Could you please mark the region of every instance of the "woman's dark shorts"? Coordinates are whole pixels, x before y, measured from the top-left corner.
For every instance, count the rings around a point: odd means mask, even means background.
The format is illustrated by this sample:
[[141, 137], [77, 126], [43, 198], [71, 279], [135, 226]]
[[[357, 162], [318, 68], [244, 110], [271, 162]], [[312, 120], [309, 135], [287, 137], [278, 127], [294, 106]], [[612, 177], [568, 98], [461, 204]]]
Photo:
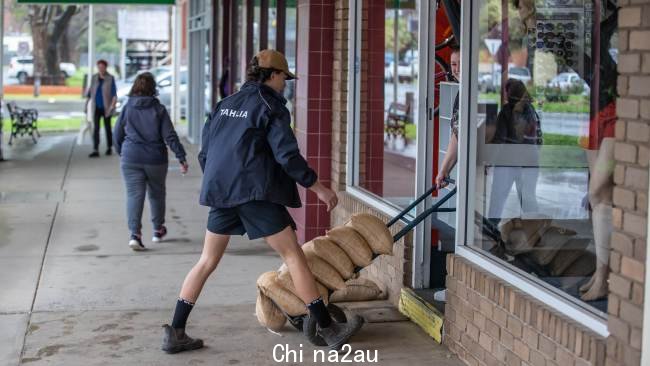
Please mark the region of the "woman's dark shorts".
[[241, 235], [248, 234], [249, 239], [253, 240], [279, 233], [290, 225], [295, 231], [296, 225], [285, 206], [266, 201], [252, 201], [232, 208], [211, 208], [208, 219], [207, 226], [207, 230], [215, 234], [230, 235]]

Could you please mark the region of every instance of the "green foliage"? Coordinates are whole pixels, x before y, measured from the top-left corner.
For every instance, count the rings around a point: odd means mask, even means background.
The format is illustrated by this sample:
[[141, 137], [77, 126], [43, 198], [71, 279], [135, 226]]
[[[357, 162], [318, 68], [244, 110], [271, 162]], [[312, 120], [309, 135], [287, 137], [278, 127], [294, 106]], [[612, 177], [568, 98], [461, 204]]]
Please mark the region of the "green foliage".
[[[408, 31], [407, 25], [405, 19], [400, 17], [398, 20], [398, 38], [397, 36], [398, 55], [397, 59], [401, 59], [408, 50], [417, 48], [417, 36]], [[395, 44], [394, 29], [395, 19], [392, 17], [385, 19], [385, 52], [393, 52]]]
[[[489, 38], [488, 35], [492, 37], [502, 32], [500, 31], [502, 20], [502, 0], [482, 0], [483, 6], [480, 10], [479, 17], [479, 31], [482, 38]], [[522, 41], [527, 32], [525, 26], [522, 22], [518, 9], [513, 6], [512, 1], [508, 1], [508, 17], [509, 47], [511, 52], [522, 47]], [[479, 47], [486, 49], [485, 45], [481, 43]]]

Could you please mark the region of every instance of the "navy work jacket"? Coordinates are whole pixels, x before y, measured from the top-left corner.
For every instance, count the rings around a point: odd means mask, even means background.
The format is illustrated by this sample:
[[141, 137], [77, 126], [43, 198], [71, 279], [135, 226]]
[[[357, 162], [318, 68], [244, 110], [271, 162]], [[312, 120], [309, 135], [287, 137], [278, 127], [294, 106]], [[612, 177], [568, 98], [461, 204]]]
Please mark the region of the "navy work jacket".
[[300, 207], [301, 203], [296, 184], [308, 188], [316, 182], [317, 176], [300, 154], [297, 141], [290, 125], [290, 114], [285, 105], [286, 99], [270, 87], [256, 82], [246, 82], [238, 92], [220, 101], [203, 127], [202, 136], [202, 146], [198, 156], [200, 165], [204, 173], [200, 198], [201, 205], [219, 208], [233, 207], [251, 201], [268, 201], [290, 207]]

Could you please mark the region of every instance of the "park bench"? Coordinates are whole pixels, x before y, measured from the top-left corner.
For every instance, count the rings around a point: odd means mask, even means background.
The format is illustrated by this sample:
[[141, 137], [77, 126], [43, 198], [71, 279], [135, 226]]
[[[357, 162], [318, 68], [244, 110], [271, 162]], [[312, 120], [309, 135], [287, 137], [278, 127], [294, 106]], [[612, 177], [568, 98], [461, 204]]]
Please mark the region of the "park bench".
[[11, 135], [8, 144], [11, 145], [14, 137], [21, 137], [25, 135], [31, 136], [34, 143], [38, 143], [36, 138], [41, 136], [37, 128], [38, 112], [36, 109], [26, 109], [18, 107], [15, 102], [7, 102], [7, 109], [9, 113], [11, 121]]
[[406, 135], [406, 124], [412, 123], [410, 115], [410, 104], [406, 104], [397, 102], [392, 102], [389, 107], [385, 124], [385, 133], [391, 138], [402, 137], [406, 145], [408, 142]]

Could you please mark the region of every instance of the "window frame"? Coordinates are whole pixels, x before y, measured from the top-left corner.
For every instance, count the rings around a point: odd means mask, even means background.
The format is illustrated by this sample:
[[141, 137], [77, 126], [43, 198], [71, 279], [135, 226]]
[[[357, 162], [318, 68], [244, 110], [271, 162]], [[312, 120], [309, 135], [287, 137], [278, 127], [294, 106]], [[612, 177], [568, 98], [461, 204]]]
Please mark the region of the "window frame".
[[[396, 216], [404, 209], [360, 187], [358, 170], [360, 159], [357, 149], [360, 145], [360, 93], [361, 77], [360, 66], [362, 23], [363, 1], [349, 0], [348, 35], [348, 75], [346, 173], [346, 193], [367, 205], [391, 217]], [[419, 16], [418, 41], [418, 83], [416, 91], [421, 96], [414, 112], [414, 119], [418, 121], [416, 144], [417, 155], [415, 173], [415, 197], [421, 196], [431, 186], [433, 179], [432, 165], [433, 159], [433, 125], [431, 121], [433, 114], [427, 114], [428, 106], [433, 104], [434, 88], [428, 74], [429, 56], [435, 52], [434, 47], [429, 47], [429, 39], [435, 39], [435, 7], [425, 0], [416, 2]], [[431, 224], [430, 220], [426, 220], [413, 229], [413, 253], [411, 286], [416, 289], [429, 287], [429, 280], [431, 241]], [[433, 200], [430, 196], [414, 208], [415, 210], [405, 215], [405, 219], [410, 221], [433, 204]]]
[[474, 241], [474, 213], [476, 172], [477, 148], [476, 144], [477, 138], [476, 120], [478, 112], [478, 76], [479, 22], [480, 4], [464, 1], [461, 6], [461, 72], [464, 82], [460, 84], [459, 130], [458, 181], [459, 187], [457, 199], [458, 213], [456, 219], [456, 255], [460, 256], [494, 276], [506, 282], [512, 286], [588, 329], [603, 337], [608, 337], [607, 315], [545, 283], [521, 270], [470, 246]]

